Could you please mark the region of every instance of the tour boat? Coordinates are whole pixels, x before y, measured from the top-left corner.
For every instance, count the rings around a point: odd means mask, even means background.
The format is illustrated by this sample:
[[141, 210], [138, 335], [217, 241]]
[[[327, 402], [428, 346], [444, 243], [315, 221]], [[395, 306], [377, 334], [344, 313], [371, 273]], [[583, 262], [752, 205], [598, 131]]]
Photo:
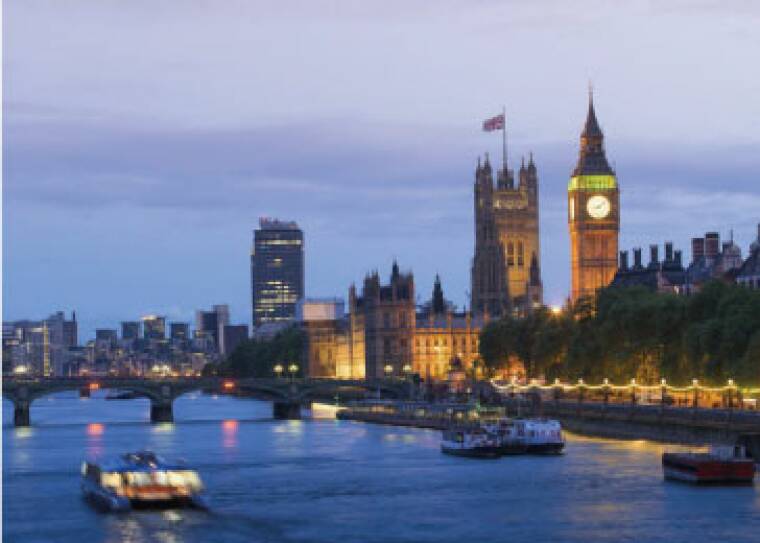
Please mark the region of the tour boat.
[[518, 431], [517, 426], [514, 420], [509, 418], [502, 418], [495, 420], [489, 420], [482, 422], [481, 427], [496, 437], [501, 454], [506, 455], [523, 454], [527, 452], [528, 446], [524, 435], [518, 435]]
[[441, 451], [446, 454], [458, 456], [477, 458], [497, 458], [502, 455], [496, 436], [479, 427], [474, 428], [454, 428], [443, 431], [441, 445]]
[[98, 506], [111, 511], [124, 511], [139, 507], [148, 507], [187, 506], [202, 508], [208, 507], [203, 492], [203, 485], [197, 472], [181, 462], [169, 463], [152, 452], [142, 451], [122, 455], [110, 461], [100, 464], [93, 462], [84, 462], [82, 466], [82, 481], [81, 486], [84, 496]]
[[756, 469], [754, 460], [746, 457], [743, 450], [735, 450], [741, 447], [737, 447], [729, 454], [718, 451], [699, 453], [690, 452], [682, 453], [663, 453], [662, 458], [663, 471], [665, 479], [674, 480], [697, 484], [753, 484]]
[[536, 454], [558, 454], [562, 452], [565, 444], [560, 422], [552, 419], [514, 419], [516, 437], [524, 439], [526, 446], [526, 452]]

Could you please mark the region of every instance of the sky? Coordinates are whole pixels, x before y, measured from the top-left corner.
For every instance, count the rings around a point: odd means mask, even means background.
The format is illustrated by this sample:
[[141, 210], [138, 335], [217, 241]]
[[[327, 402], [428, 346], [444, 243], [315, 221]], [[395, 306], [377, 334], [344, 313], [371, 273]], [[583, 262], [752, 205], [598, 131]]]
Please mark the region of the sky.
[[262, 215], [297, 221], [305, 232], [307, 297], [347, 296], [348, 286], [376, 268], [387, 277], [394, 257], [402, 269], [413, 271], [420, 302], [429, 298], [435, 273], [441, 276], [446, 297], [461, 307], [466, 305], [474, 243], [473, 195], [474, 170], [478, 155], [500, 156], [500, 135], [481, 132], [482, 121], [506, 108], [511, 166], [533, 151], [539, 175], [542, 274], [546, 303], [561, 304], [569, 292], [570, 272], [565, 193], [586, 112], [589, 81], [593, 82], [596, 110], [621, 189], [621, 249], [673, 240], [689, 259], [689, 238], [714, 230], [734, 238], [745, 253], [760, 220], [760, 73], [755, 68], [760, 51], [760, 4], [750, 1], [424, 1], [149, 1], [9, 0], [3, 3], [3, 319], [42, 318], [56, 310], [77, 311], [81, 341], [95, 330], [150, 313], [165, 314], [171, 320], [192, 321], [195, 309], [228, 302], [234, 322], [250, 323], [250, 253], [253, 231]]

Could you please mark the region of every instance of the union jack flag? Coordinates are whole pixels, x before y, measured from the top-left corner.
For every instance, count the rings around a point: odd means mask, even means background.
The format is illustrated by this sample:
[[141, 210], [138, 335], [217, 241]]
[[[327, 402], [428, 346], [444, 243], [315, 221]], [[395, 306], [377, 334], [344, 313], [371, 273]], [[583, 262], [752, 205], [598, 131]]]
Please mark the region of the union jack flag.
[[504, 129], [505, 124], [505, 114], [500, 114], [483, 122], [483, 130], [487, 132]]

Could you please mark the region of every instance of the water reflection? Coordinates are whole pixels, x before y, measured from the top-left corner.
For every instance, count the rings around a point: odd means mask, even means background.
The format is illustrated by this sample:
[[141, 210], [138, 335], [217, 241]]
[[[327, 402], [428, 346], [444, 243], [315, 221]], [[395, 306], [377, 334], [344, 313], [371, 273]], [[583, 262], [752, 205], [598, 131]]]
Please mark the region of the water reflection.
[[233, 449], [237, 447], [237, 433], [239, 424], [237, 420], [231, 419], [222, 421], [222, 427], [223, 439], [222, 443], [225, 449]]

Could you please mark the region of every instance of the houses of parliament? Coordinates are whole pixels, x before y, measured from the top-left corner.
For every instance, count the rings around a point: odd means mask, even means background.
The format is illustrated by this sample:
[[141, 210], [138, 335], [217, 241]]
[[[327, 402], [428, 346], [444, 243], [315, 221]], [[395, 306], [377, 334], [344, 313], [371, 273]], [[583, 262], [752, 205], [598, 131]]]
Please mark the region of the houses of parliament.
[[[539, 215], [539, 175], [532, 153], [521, 164], [516, 177], [508, 166], [505, 153], [504, 163], [495, 172], [488, 155], [476, 165], [473, 188], [475, 248], [471, 264], [470, 311], [459, 312], [444, 298], [442, 284], [437, 276], [428, 302], [418, 305], [413, 273], [401, 271], [395, 261], [386, 284], [377, 271], [365, 276], [361, 290], [350, 286], [348, 310], [314, 311], [314, 315], [332, 316], [301, 319], [301, 326], [306, 334], [305, 363], [309, 375], [316, 377], [364, 378], [415, 373], [426, 379], [444, 379], [452, 367], [468, 370], [479, 357], [479, 332], [489, 320], [508, 314], [524, 314], [543, 304], [542, 295]], [[590, 94], [586, 121], [581, 134], [578, 160], [568, 183], [568, 225], [571, 243], [572, 301], [610, 283], [616, 273], [620, 212], [617, 179], [605, 155], [603, 136]], [[521, 377], [520, 368], [512, 368], [509, 373]], [[305, 305], [324, 302], [304, 300]]]

